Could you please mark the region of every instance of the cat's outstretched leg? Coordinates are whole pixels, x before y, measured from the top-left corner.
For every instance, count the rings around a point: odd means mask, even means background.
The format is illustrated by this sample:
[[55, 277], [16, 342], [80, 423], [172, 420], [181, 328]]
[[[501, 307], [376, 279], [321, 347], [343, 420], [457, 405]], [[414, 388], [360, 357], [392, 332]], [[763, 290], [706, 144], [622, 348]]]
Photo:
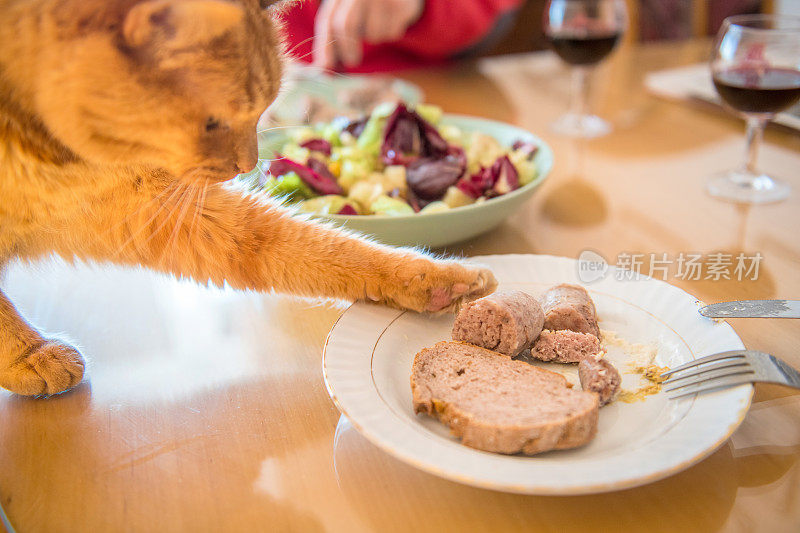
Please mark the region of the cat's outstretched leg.
[[56, 394], [72, 388], [81, 381], [84, 371], [84, 360], [74, 348], [58, 341], [45, 339], [29, 324], [22, 318], [8, 298], [0, 290], [0, 386], [18, 394], [30, 396]]
[[202, 192], [175, 194], [157, 205], [145, 205], [122, 226], [115, 217], [122, 216], [105, 205], [99, 217], [80, 225], [88, 231], [84, 238], [72, 240], [62, 254], [145, 266], [219, 285], [225, 282], [236, 289], [271, 290], [303, 296], [340, 298], [350, 300], [370, 300], [401, 308], [419, 311], [438, 312], [454, 310], [465, 300], [483, 296], [494, 290], [497, 283], [489, 270], [454, 260], [438, 260], [417, 251], [393, 248], [372, 243], [339, 230], [303, 219], [261, 197], [248, 196], [220, 185], [212, 185]]
[[[169, 265], [169, 269], [204, 281], [209, 279], [218, 284], [224, 280], [234, 287], [285, 292], [299, 295], [335, 297], [351, 300], [371, 300], [395, 307], [417, 311], [438, 312], [455, 310], [463, 300], [483, 296], [495, 290], [496, 282], [490, 270], [451, 260], [438, 260], [414, 250], [404, 250], [376, 244], [336, 229], [303, 219], [261, 198], [247, 196], [216, 185], [209, 189], [199, 217], [200, 230], [193, 237], [190, 230], [184, 233], [185, 240], [174, 240], [177, 263]], [[204, 264], [200, 258], [214, 258]]]

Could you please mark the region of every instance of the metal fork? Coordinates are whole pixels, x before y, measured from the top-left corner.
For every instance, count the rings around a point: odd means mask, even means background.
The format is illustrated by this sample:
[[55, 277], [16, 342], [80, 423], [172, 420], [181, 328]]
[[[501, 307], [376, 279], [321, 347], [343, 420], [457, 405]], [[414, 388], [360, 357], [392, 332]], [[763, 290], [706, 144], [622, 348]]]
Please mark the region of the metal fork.
[[734, 350], [703, 357], [676, 367], [661, 374], [662, 377], [672, 376], [663, 382], [665, 392], [673, 392], [669, 399], [674, 399], [684, 396], [714, 389], [748, 383], [762, 382], [779, 384], [800, 389], [800, 373], [783, 361], [769, 354], [751, 350]]

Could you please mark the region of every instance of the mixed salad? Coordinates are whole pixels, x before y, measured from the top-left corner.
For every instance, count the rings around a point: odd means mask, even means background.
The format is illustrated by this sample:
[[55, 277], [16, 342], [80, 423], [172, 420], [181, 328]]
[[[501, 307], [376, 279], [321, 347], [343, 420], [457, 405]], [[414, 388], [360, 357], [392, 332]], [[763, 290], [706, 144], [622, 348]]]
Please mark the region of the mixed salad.
[[410, 110], [403, 103], [378, 104], [369, 116], [353, 121], [344, 118], [295, 130], [270, 163], [259, 184], [270, 195], [283, 197], [303, 211], [321, 214], [366, 215], [404, 215], [442, 211], [492, 199], [512, 191], [532, 181], [538, 173], [534, 159], [538, 146], [519, 140], [510, 147], [503, 146], [493, 137], [477, 132], [464, 132], [455, 126], [439, 123], [443, 112], [436, 106], [421, 104]]

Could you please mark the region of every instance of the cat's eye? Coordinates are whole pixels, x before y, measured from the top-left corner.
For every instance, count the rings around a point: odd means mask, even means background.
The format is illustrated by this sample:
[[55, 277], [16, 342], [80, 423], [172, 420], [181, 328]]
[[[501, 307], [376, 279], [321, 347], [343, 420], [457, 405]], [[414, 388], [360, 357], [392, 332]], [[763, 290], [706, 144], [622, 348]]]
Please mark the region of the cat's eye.
[[216, 130], [220, 127], [221, 124], [219, 120], [213, 117], [208, 117], [208, 118], [205, 124], [205, 128], [206, 132], [210, 132]]

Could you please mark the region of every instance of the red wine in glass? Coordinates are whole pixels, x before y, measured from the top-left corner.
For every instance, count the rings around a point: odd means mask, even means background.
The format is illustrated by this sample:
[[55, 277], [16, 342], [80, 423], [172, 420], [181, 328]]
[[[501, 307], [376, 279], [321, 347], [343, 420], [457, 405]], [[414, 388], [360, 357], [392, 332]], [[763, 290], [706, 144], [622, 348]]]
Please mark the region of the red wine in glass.
[[621, 36], [621, 32], [568, 32], [549, 35], [549, 40], [556, 54], [565, 62], [574, 65], [593, 65], [605, 58], [615, 47]]
[[800, 70], [776, 68], [739, 67], [721, 71], [714, 74], [713, 81], [718, 92], [724, 101], [733, 108], [744, 113], [766, 113], [773, 114], [787, 109], [800, 99]]
[[556, 55], [565, 63], [571, 66], [573, 80], [572, 95], [572, 103], [569, 111], [556, 119], [551, 126], [554, 131], [566, 136], [582, 138], [593, 138], [608, 134], [612, 129], [611, 124], [589, 111], [589, 76], [594, 67], [609, 55], [621, 39], [627, 25], [627, 9], [626, 0], [547, 0], [543, 19], [545, 33]]
[[714, 175], [706, 184], [706, 189], [712, 196], [739, 203], [763, 203], [780, 201], [790, 196], [791, 184], [759, 171], [756, 164], [758, 149], [761, 143], [765, 126], [775, 114], [789, 107], [800, 99], [800, 18], [786, 15], [765, 15], [736, 15], [725, 19], [716, 39], [710, 65], [714, 85], [726, 107], [743, 117], [747, 125], [745, 157], [740, 167]]

